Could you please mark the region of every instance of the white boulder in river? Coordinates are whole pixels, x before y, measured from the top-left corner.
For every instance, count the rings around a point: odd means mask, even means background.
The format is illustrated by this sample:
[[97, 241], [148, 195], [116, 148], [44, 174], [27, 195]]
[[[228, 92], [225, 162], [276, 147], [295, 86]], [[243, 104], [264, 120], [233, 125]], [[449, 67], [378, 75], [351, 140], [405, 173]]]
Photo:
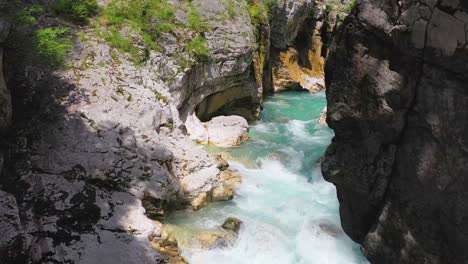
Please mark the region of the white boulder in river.
[[208, 139], [209, 143], [217, 146], [224, 147], [230, 147], [238, 145], [244, 141], [248, 139], [248, 131], [249, 127], [248, 123], [246, 119], [240, 116], [219, 116], [214, 118], [210, 121], [205, 123], [205, 125], [208, 135]]
[[204, 144], [212, 144], [221, 147], [229, 147], [236, 146], [248, 139], [248, 134], [249, 126], [247, 120], [243, 117], [234, 115], [230, 116], [221, 116], [215, 117], [208, 122], [202, 123], [194, 114], [188, 118], [185, 124], [192, 140]]

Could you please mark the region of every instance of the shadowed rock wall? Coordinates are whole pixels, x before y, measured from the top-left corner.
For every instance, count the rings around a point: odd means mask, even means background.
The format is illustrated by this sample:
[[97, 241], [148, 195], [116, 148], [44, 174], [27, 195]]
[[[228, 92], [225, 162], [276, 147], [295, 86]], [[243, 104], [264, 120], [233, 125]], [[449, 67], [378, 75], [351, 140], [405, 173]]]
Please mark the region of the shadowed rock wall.
[[468, 205], [468, 92], [468, 41], [468, 2], [455, 0], [393, 1], [361, 0], [347, 20], [326, 64], [326, 76], [328, 111], [327, 122], [335, 132], [335, 137], [325, 156], [322, 168], [325, 178], [337, 186], [342, 226], [351, 238], [361, 244], [364, 253], [372, 263], [464, 263], [468, 261]]

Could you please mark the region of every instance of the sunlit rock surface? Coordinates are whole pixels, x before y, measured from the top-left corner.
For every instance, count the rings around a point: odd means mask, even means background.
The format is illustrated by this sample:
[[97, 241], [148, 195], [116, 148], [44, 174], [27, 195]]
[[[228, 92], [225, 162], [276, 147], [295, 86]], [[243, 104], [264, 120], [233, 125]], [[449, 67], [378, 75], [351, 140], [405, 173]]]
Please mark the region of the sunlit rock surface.
[[[14, 263], [27, 261], [41, 263], [159, 263], [167, 258], [156, 249], [149, 237], [161, 237], [161, 230], [150, 218], [160, 219], [170, 210], [188, 207], [199, 208], [214, 200], [227, 200], [233, 197], [233, 189], [223, 182], [217, 159], [188, 137], [186, 122], [204, 100], [212, 95], [227, 91], [237, 97], [227, 96], [220, 106], [228, 105], [235, 99], [249, 100], [242, 113], [249, 117], [258, 114], [261, 95], [250, 72], [255, 46], [253, 28], [246, 3], [234, 2], [240, 11], [229, 23], [224, 23], [222, 18], [228, 16], [227, 6], [219, 1], [193, 1], [193, 5], [213, 30], [207, 31], [204, 36], [209, 47], [209, 60], [190, 60], [184, 45], [196, 35], [186, 30], [178, 30], [174, 33], [179, 39], [170, 34], [161, 35], [162, 50], [149, 51], [139, 35], [124, 28], [122, 34], [131, 34], [138, 49], [138, 65], [125, 54], [109, 46], [91, 26], [76, 27], [73, 50], [66, 57], [67, 67], [63, 69], [52, 69], [27, 58], [19, 59], [14, 48], [4, 49], [4, 63], [0, 69], [0, 168], [2, 172], [0, 188], [11, 194], [0, 197], [0, 204], [10, 210], [20, 212], [21, 222], [16, 221], [12, 214], [11, 223], [0, 220], [0, 230], [8, 229], [10, 233], [0, 240], [0, 254]], [[45, 14], [36, 18], [40, 27], [68, 25], [49, 8], [49, 1], [42, 1]], [[182, 9], [175, 16], [186, 23], [187, 1], [173, 1], [173, 5]], [[10, 127], [11, 109], [9, 105], [9, 91], [15, 91], [14, 106], [15, 120]], [[4, 41], [4, 32], [10, 27], [0, 12], [0, 43]], [[213, 127], [212, 137], [226, 143], [222, 133]], [[8, 144], [4, 144], [3, 131], [10, 129]], [[19, 9], [30, 5], [18, 1]], [[246, 129], [247, 123], [242, 117], [242, 129]], [[25, 28], [25, 32], [35, 36], [31, 29]], [[183, 59], [191, 62], [188, 66], [183, 63]], [[0, 58], [4, 45], [0, 44]], [[103, 6], [110, 1], [99, 1]]]

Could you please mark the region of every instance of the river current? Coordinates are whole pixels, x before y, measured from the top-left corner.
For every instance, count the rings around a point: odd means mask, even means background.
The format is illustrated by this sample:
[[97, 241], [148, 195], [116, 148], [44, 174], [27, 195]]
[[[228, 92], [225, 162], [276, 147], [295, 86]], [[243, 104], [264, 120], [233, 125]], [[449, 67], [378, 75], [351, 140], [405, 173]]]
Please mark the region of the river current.
[[319, 116], [326, 104], [324, 93], [285, 92], [266, 98], [260, 121], [252, 125], [249, 134], [251, 139], [237, 148], [225, 149], [210, 149], [215, 152], [220, 151], [228, 152], [233, 159], [229, 161], [231, 169], [237, 171], [242, 177], [242, 182], [237, 188], [233, 201], [212, 204], [206, 208], [193, 212], [176, 212], [166, 220], [173, 228], [174, 234], [179, 240], [194, 233], [205, 230], [216, 230], [227, 217], [236, 217], [243, 222], [241, 230], [235, 243], [231, 247], [201, 250], [186, 245], [182, 247], [182, 255], [193, 264], [273, 264], [356, 264], [367, 263], [359, 250], [359, 246], [350, 240], [341, 229], [335, 187], [322, 178], [319, 161], [333, 136], [333, 131], [326, 126], [318, 123]]

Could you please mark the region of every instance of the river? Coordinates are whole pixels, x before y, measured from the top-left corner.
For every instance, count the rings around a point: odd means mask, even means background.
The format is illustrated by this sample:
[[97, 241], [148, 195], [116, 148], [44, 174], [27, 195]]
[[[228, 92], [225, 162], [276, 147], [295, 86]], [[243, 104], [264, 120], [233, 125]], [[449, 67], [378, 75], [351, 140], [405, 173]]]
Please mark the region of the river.
[[[231, 202], [215, 203], [196, 212], [176, 212], [167, 219], [178, 241], [204, 230], [215, 230], [228, 217], [236, 217], [243, 222], [238, 238], [233, 246], [203, 251], [186, 244], [182, 246], [182, 254], [193, 264], [235, 264], [276, 264], [354, 264], [367, 263], [359, 250], [359, 246], [350, 240], [343, 232], [340, 226], [335, 186], [323, 180], [320, 170], [319, 161], [333, 136], [333, 131], [326, 126], [318, 124], [318, 118], [326, 103], [324, 93], [285, 92], [266, 98], [260, 121], [252, 125], [249, 133], [251, 140], [236, 148], [223, 149], [233, 157], [229, 167], [242, 175], [242, 183], [237, 187], [235, 198]], [[214, 148], [210, 151], [221, 151]]]

